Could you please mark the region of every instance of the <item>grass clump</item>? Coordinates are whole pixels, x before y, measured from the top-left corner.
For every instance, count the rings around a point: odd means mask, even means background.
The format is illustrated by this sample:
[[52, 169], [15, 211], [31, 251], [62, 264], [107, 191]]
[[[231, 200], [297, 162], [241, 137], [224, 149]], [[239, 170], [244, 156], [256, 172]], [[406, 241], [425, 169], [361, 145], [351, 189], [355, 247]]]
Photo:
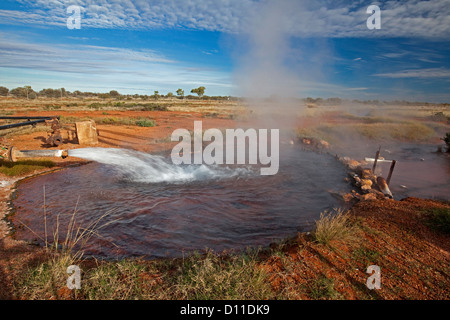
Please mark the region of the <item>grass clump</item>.
[[200, 258], [198, 255], [194, 255], [184, 261], [181, 267], [181, 271], [178, 276], [174, 278], [173, 295], [174, 299], [204, 300], [231, 299], [270, 299], [272, 294], [268, 279], [264, 271], [257, 266], [257, 261], [256, 254], [229, 256], [225, 258], [220, 257], [209, 251], [204, 257]]
[[142, 111], [168, 111], [168, 110], [167, 106], [160, 104], [156, 104], [149, 103], [145, 104], [140, 104], [136, 106], [141, 108], [139, 109]]
[[339, 292], [335, 290], [334, 285], [334, 280], [328, 278], [324, 276], [320, 276], [320, 277], [314, 280], [310, 288], [309, 289], [310, 293], [310, 297], [315, 300], [324, 299], [338, 299], [340, 296]]
[[90, 109], [98, 110], [101, 109], [108, 107], [110, 107], [112, 104], [108, 102], [107, 103], [103, 103], [96, 102], [89, 104], [87, 107]]
[[152, 127], [156, 126], [156, 121], [151, 119], [146, 118], [142, 118], [135, 121], [135, 123], [137, 126], [144, 127]]
[[353, 251], [353, 257], [355, 260], [360, 262], [365, 265], [369, 265], [372, 264], [377, 263], [380, 257], [380, 253], [378, 251], [365, 248], [359, 248]]
[[15, 162], [12, 162], [4, 160], [0, 160], [0, 173], [10, 177], [17, 176], [25, 175], [35, 171], [40, 170], [46, 168], [52, 168], [56, 165], [53, 161], [47, 160], [23, 160]]
[[450, 234], [450, 209], [448, 208], [435, 208], [426, 212], [425, 217], [426, 215], [426, 219], [425, 224], [432, 229], [445, 234]]
[[[92, 222], [86, 227], [77, 226], [75, 219], [77, 211], [76, 207], [69, 221], [66, 231], [60, 230], [59, 213], [56, 219], [56, 226], [51, 235], [47, 232], [47, 219], [45, 199], [45, 186], [44, 189], [44, 235], [42, 236], [37, 234], [22, 222], [18, 220], [23, 226], [27, 228], [38, 238], [45, 244], [45, 259], [35, 266], [29, 266], [22, 275], [14, 284], [18, 296], [27, 299], [54, 299], [67, 298], [67, 292], [69, 291], [72, 298], [77, 298], [77, 290], [67, 290], [66, 284], [67, 284], [67, 268], [72, 265], [80, 266], [84, 254], [83, 250], [89, 240], [93, 236], [98, 236], [99, 230], [115, 221], [105, 223], [99, 227], [99, 222], [113, 211], [108, 211], [98, 219]], [[60, 238], [60, 234], [65, 234], [65, 238]]]
[[354, 239], [354, 235], [356, 231], [355, 226], [351, 224], [350, 218], [349, 214], [347, 214], [341, 209], [337, 209], [335, 213], [331, 213], [326, 211], [320, 214], [320, 219], [316, 221], [316, 227], [313, 233], [314, 239], [318, 242], [325, 245], [329, 245], [331, 241], [336, 240], [346, 240], [350, 241]]
[[145, 299], [167, 299], [164, 289], [158, 290], [145, 281], [145, 275], [150, 273], [147, 266], [139, 261], [128, 259], [115, 262], [111, 262], [103, 263], [96, 267], [86, 272], [82, 284], [81, 292], [84, 299], [93, 300], [114, 300]]

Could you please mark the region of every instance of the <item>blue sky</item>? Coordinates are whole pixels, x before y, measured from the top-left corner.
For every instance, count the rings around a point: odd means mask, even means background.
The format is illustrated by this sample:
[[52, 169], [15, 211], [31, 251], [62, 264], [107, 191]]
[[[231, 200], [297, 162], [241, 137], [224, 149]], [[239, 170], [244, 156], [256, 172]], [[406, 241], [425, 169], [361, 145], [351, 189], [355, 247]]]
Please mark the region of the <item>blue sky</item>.
[[[107, 92], [114, 89], [122, 93], [152, 94], [156, 90], [164, 94], [182, 88], [187, 93], [197, 86], [206, 86], [206, 95], [234, 95], [243, 96], [279, 94], [303, 97], [337, 97], [366, 100], [371, 99], [390, 100], [399, 99], [436, 102], [450, 102], [450, 0], [418, 1], [373, 1], [229, 0], [126, 0], [122, 1], [112, 0], [2, 0], [0, 4], [0, 85], [11, 88], [30, 84], [35, 90], [64, 87], [68, 90]], [[367, 6], [377, 4], [381, 11], [381, 29], [369, 30], [366, 23], [368, 17]], [[82, 8], [80, 29], [68, 29], [66, 20], [72, 15], [66, 11], [71, 4]]]

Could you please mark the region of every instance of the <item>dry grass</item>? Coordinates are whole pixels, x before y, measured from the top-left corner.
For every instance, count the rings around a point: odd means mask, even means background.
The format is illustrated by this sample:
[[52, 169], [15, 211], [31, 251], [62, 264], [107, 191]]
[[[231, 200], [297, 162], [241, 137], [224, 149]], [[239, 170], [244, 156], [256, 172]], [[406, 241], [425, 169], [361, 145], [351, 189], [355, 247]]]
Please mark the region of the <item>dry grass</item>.
[[256, 253], [251, 253], [246, 255], [230, 256], [225, 259], [209, 251], [205, 256], [199, 259], [199, 256], [192, 256], [185, 260], [172, 288], [174, 299], [193, 299], [197, 300], [222, 299], [267, 299], [272, 297], [271, 287], [267, 284], [267, 275], [258, 267], [257, 262], [258, 259]]
[[332, 241], [336, 240], [345, 241], [349, 242], [355, 239], [356, 230], [355, 226], [351, 223], [351, 219], [350, 215], [345, 212], [341, 209], [339, 209], [334, 212], [324, 212], [320, 214], [320, 219], [316, 221], [316, 227], [313, 233], [313, 235], [316, 241], [322, 244], [329, 245]]
[[77, 206], [74, 210], [66, 230], [64, 239], [60, 239], [60, 232], [59, 213], [56, 219], [56, 228], [52, 233], [52, 241], [49, 241], [47, 230], [47, 220], [45, 198], [45, 185], [44, 187], [44, 236], [37, 234], [22, 222], [18, 220], [16, 220], [27, 228], [38, 238], [44, 242], [46, 253], [49, 259], [35, 267], [28, 268], [24, 275], [14, 284], [19, 296], [29, 299], [58, 299], [60, 296], [60, 289], [65, 286], [67, 278], [67, 268], [71, 265], [77, 265], [81, 263], [84, 254], [83, 249], [92, 236], [100, 236], [98, 231], [117, 220], [115, 220], [99, 225], [101, 221], [113, 211], [108, 211], [99, 218], [86, 227], [78, 227], [75, 220], [77, 211]]
[[182, 259], [147, 261], [126, 259], [116, 262], [102, 262], [98, 267], [87, 270], [84, 274], [82, 285], [79, 295], [86, 299], [104, 300], [115, 299], [149, 299], [168, 300], [172, 299], [179, 300], [184, 299], [193, 300], [264, 299], [274, 298], [274, 293], [268, 283], [268, 277], [258, 265], [258, 259], [257, 254], [250, 254], [230, 256], [216, 254], [210, 251], [203, 254], [197, 253]]
[[370, 123], [332, 124], [323, 124], [314, 129], [318, 135], [323, 137], [328, 141], [336, 141], [345, 140], [351, 137], [358, 136], [379, 141], [386, 140], [390, 141], [394, 140], [401, 141], [409, 141], [418, 142], [425, 141], [432, 137], [437, 135], [432, 126], [416, 121], [405, 121], [403, 122], [392, 122], [378, 123], [380, 122]]

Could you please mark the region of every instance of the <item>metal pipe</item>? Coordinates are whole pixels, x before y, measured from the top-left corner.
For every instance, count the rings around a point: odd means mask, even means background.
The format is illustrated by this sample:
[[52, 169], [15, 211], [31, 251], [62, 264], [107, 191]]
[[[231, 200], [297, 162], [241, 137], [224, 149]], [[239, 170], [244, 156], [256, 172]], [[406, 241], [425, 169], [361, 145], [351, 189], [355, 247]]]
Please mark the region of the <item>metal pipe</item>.
[[0, 119], [6, 120], [7, 119], [17, 120], [22, 119], [43, 119], [50, 120], [53, 118], [61, 118], [58, 116], [31, 116], [33, 117], [25, 116], [0, 116]]
[[[8, 129], [11, 128], [24, 126], [29, 125], [34, 125], [38, 123], [44, 122], [47, 120], [51, 120], [55, 118], [59, 119], [59, 116], [50, 116], [52, 117], [46, 116], [48, 117], [40, 116], [33, 117], [19, 116], [0, 116], [0, 119], [7, 120], [14, 120], [25, 119], [29, 121], [19, 123], [9, 124], [0, 126], [0, 130]], [[35, 120], [30, 120], [33, 119]]]
[[46, 157], [60, 157], [64, 158], [68, 156], [68, 151], [66, 150], [17, 150], [13, 147], [11, 147], [9, 151], [9, 160], [13, 162], [17, 161], [17, 159], [27, 158]]
[[378, 178], [377, 176], [377, 184], [381, 192], [386, 196], [387, 196], [392, 199], [393, 197], [393, 196], [390, 190], [386, 181], [383, 177], [379, 176]]
[[389, 186], [391, 178], [396, 162], [396, 160], [392, 160], [392, 161], [389, 172], [388, 176], [386, 180], [386, 181]]
[[8, 129], [11, 128], [24, 126], [29, 125], [34, 125], [38, 123], [44, 122], [47, 120], [45, 119], [38, 119], [40, 120], [36, 120], [24, 122], [11, 124], [5, 125], [0, 126], [0, 130]]
[[376, 153], [376, 154], [372, 170], [373, 173], [375, 173], [375, 171], [377, 163], [379, 156], [380, 152], [379, 149]]

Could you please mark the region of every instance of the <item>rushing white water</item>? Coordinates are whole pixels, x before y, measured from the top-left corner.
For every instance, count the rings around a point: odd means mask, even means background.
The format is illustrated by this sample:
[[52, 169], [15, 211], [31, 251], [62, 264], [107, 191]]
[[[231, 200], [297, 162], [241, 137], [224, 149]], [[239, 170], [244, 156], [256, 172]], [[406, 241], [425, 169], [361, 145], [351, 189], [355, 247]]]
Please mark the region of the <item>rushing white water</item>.
[[246, 168], [233, 168], [222, 166], [192, 165], [175, 165], [167, 161], [164, 157], [131, 150], [112, 148], [82, 148], [78, 149], [68, 150], [68, 155], [71, 156], [94, 161], [112, 166], [116, 170], [123, 174], [130, 180], [135, 182], [152, 183], [167, 182], [172, 183], [212, 179], [218, 178], [233, 177], [239, 175], [247, 175], [252, 174], [253, 170]]

